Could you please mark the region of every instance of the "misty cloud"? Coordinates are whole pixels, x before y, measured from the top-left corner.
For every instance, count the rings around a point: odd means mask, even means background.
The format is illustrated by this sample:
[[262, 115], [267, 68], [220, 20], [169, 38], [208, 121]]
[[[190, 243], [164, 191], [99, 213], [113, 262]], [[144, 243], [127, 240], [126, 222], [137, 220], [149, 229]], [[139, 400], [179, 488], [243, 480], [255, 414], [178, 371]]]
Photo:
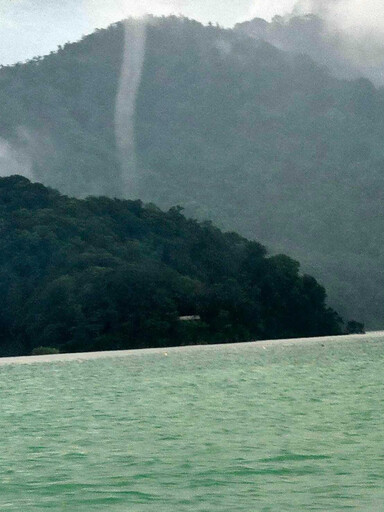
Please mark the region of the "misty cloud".
[[379, 0], [366, 0], [364, 3], [359, 0], [298, 0], [295, 5], [292, 13], [299, 14], [313, 13], [325, 19], [330, 27], [341, 29], [345, 31], [353, 31], [362, 34], [373, 29], [377, 32], [384, 34], [384, 4]]
[[13, 144], [2, 138], [0, 138], [0, 176], [3, 177], [17, 174], [22, 175], [30, 179], [33, 179], [32, 167], [32, 163], [28, 154], [24, 152], [24, 150], [16, 144]]
[[250, 23], [241, 24], [237, 27], [257, 38], [263, 39], [283, 50], [310, 55], [318, 63], [327, 66], [335, 76], [352, 79], [362, 77], [367, 77], [377, 85], [384, 85], [384, 5], [376, 0], [370, 0], [364, 3], [354, 0], [299, 0], [290, 13], [283, 16], [275, 16], [270, 23], [256, 20]]
[[[58, 152], [58, 148], [54, 144], [49, 134], [41, 131], [33, 130], [24, 126], [19, 126], [11, 140], [0, 136], [0, 177], [3, 177], [17, 174], [24, 176], [33, 181], [43, 182], [49, 186], [55, 186], [60, 180], [60, 176], [54, 172], [55, 166], [55, 159]], [[41, 170], [46, 168], [47, 162], [50, 163], [50, 173]]]
[[300, 0], [296, 5], [293, 13], [312, 13], [320, 17], [325, 21], [328, 33], [326, 35], [334, 48], [336, 47], [340, 54], [345, 59], [345, 63], [353, 75], [359, 74], [369, 78], [379, 85], [384, 84], [384, 5], [381, 0], [370, 0], [363, 2], [359, 0]]

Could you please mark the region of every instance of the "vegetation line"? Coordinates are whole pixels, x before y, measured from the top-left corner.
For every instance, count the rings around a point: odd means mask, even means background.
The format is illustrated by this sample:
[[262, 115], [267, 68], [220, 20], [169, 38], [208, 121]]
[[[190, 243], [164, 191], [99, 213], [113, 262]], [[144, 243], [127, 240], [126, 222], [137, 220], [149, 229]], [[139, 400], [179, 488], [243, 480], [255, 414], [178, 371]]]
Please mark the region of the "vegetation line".
[[334, 335], [363, 329], [356, 321], [344, 326], [340, 316], [326, 305], [326, 292], [313, 277], [301, 274], [299, 263], [284, 255], [269, 257], [264, 246], [233, 233], [223, 233], [209, 222], [201, 223], [184, 217], [179, 207], [164, 212], [153, 205], [144, 206], [141, 202], [93, 197], [83, 200], [70, 198], [20, 176], [0, 178], [0, 295], [3, 299], [0, 315], [0, 356], [11, 356], [53, 352], [86, 352], [198, 344], [232, 343], [253, 340]]

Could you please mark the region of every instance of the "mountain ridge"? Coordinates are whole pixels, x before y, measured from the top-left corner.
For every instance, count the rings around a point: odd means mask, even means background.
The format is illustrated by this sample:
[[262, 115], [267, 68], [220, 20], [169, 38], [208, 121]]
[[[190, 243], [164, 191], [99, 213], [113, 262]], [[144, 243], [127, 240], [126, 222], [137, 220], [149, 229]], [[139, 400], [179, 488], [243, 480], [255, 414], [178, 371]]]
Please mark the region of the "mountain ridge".
[[[319, 278], [328, 288], [331, 303], [343, 316], [361, 319], [371, 328], [381, 327], [384, 307], [383, 230], [384, 104], [384, 94], [366, 79], [351, 81], [339, 80], [306, 56], [289, 54], [235, 31], [212, 26], [204, 26], [192, 20], [167, 17], [148, 24], [146, 55], [135, 115], [136, 146], [142, 181], [130, 196], [166, 208], [180, 203], [189, 215], [202, 219], [211, 219], [221, 227], [261, 241], [274, 252], [287, 252], [302, 262], [304, 269]], [[7, 174], [24, 169], [27, 176], [68, 194], [83, 197], [91, 194], [121, 197], [123, 188], [114, 132], [114, 110], [123, 51], [123, 25], [119, 23], [84, 38], [80, 43], [69, 44], [46, 58], [0, 70], [0, 138], [0, 171]]]

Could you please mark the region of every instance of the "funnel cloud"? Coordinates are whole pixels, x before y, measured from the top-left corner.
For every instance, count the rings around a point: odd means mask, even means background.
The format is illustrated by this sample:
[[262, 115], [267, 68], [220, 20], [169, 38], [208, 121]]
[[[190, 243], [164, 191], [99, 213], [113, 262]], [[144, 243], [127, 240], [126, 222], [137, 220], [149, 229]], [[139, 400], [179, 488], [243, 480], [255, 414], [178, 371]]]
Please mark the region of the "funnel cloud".
[[138, 19], [129, 19], [124, 21], [124, 46], [123, 59], [118, 93], [116, 101], [115, 120], [116, 146], [117, 145], [121, 167], [121, 175], [124, 195], [127, 197], [133, 197], [136, 193], [139, 177], [138, 166], [136, 152], [135, 129], [135, 120], [136, 102], [137, 94], [140, 84], [145, 55], [147, 19], [145, 17]]

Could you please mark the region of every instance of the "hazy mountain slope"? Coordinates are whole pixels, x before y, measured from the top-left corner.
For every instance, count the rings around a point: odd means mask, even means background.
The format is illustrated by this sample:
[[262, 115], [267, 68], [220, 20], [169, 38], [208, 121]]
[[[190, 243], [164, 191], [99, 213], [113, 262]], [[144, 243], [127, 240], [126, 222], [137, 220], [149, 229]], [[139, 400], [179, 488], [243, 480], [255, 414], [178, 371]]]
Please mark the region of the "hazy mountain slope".
[[[186, 206], [188, 214], [211, 219], [227, 229], [235, 229], [268, 245], [272, 250], [287, 252], [302, 261], [305, 269], [322, 278], [329, 292], [331, 302], [343, 315], [365, 321], [371, 327], [381, 326], [384, 310], [383, 240], [384, 94], [365, 79], [350, 82], [336, 79], [305, 56], [293, 56], [235, 31], [203, 26], [196, 22], [172, 17], [154, 21], [148, 28], [146, 57], [136, 111], [136, 139], [142, 181], [131, 195], [167, 207], [176, 204]], [[0, 167], [1, 174], [23, 170], [31, 176], [66, 193], [82, 196], [89, 194], [121, 195], [123, 189], [114, 136], [114, 109], [122, 54], [123, 34], [122, 25], [116, 24], [39, 61], [0, 70], [0, 135], [3, 139]]]
[[[209, 343], [341, 333], [341, 322], [337, 315], [325, 305], [325, 291], [312, 277], [299, 275], [299, 264], [285, 256], [267, 257], [264, 247], [232, 233], [223, 233], [210, 224], [186, 219], [176, 207], [166, 213], [153, 206], [144, 207], [139, 201], [124, 201], [104, 198], [72, 199], [18, 175], [0, 179], [0, 294], [3, 300], [0, 315], [0, 355], [26, 353], [39, 346], [52, 346], [67, 351], [76, 351], [176, 345], [203, 342]], [[178, 318], [184, 315], [200, 315], [201, 321], [185, 323]]]

